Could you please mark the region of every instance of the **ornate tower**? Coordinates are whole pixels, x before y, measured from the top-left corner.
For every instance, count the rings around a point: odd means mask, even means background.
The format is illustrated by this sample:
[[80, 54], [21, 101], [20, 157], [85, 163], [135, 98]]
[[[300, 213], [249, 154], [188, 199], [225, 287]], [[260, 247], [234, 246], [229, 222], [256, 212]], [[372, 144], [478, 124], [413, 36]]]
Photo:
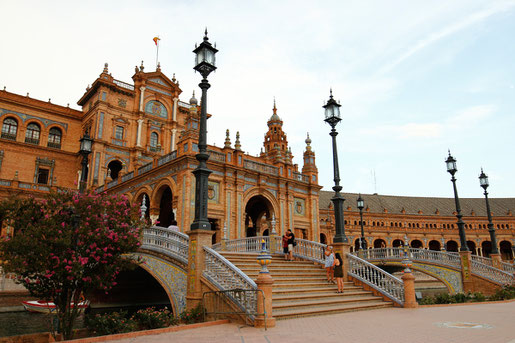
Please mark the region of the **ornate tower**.
[[317, 180], [318, 171], [316, 166], [315, 159], [315, 154], [310, 145], [312, 141], [311, 140], [308, 132], [307, 137], [305, 141], [306, 145], [306, 149], [303, 155], [303, 163], [302, 174], [307, 175], [311, 176], [310, 177], [311, 182], [316, 182]]
[[282, 129], [283, 122], [277, 114], [275, 99], [274, 100], [273, 114], [267, 122], [269, 128], [267, 133], [265, 135], [264, 145], [265, 151], [261, 153], [261, 157], [264, 157], [268, 161], [274, 163], [291, 163], [292, 157], [291, 151], [288, 147], [286, 135]]

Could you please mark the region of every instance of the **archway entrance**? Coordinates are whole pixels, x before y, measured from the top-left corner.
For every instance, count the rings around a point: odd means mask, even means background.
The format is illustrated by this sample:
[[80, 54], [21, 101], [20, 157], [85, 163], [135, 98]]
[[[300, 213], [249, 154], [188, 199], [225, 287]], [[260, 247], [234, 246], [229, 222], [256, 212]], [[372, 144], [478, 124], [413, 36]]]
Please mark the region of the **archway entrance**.
[[472, 255], [477, 255], [476, 246], [476, 244], [472, 241], [467, 241], [467, 245], [469, 250], [471, 251]]
[[173, 220], [175, 220], [175, 216], [172, 209], [172, 202], [173, 198], [171, 190], [168, 186], [162, 186], [157, 195], [161, 194], [159, 202], [159, 215], [158, 219], [159, 223], [159, 226], [166, 227], [170, 226]]
[[402, 247], [403, 245], [403, 241], [399, 239], [395, 239], [392, 243], [392, 247], [396, 248], [398, 247]]
[[320, 243], [323, 244], [327, 244], [327, 239], [325, 234], [324, 233], [320, 233]]
[[458, 252], [458, 245], [456, 241], [452, 240], [451, 240], [447, 242], [446, 246], [446, 250], [450, 252]]
[[486, 257], [490, 257], [491, 252], [492, 250], [492, 246], [490, 241], [483, 241], [481, 244], [482, 256]]
[[386, 242], [382, 239], [376, 239], [374, 242], [374, 247], [375, 249], [382, 248], [386, 247]]
[[245, 207], [245, 212], [246, 214], [245, 219], [246, 237], [250, 237], [259, 236], [263, 235], [265, 231], [271, 227], [270, 222], [272, 215], [273, 209], [271, 204], [263, 195], [258, 195], [251, 198], [247, 203]]
[[114, 160], [109, 163], [107, 167], [108, 170], [107, 175], [109, 177], [113, 180], [117, 179], [119, 177], [119, 173], [122, 169], [122, 167], [123, 167], [121, 162], [117, 160]]
[[505, 260], [512, 260], [514, 257], [514, 252], [512, 246], [512, 244], [508, 241], [504, 240], [502, 241], [501, 241], [499, 245], [499, 249], [501, 256], [502, 259]]
[[421, 249], [423, 248], [423, 244], [420, 240], [414, 239], [416, 240], [412, 240], [410, 245], [411, 245], [412, 248]]
[[429, 250], [439, 251], [441, 250], [441, 246], [439, 241], [433, 240], [432, 239], [429, 243], [428, 248], [429, 246]]

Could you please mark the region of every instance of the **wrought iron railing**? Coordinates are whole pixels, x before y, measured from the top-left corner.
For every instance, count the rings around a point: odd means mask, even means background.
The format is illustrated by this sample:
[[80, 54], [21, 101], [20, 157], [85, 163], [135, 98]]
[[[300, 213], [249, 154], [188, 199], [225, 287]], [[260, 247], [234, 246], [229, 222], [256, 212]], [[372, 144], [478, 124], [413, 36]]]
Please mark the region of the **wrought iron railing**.
[[15, 141], [16, 139], [16, 133], [2, 132], [1, 134], [1, 138], [2, 138]]
[[143, 230], [143, 240], [141, 248], [173, 256], [186, 265], [188, 261], [189, 235], [164, 227], [153, 226]]
[[347, 254], [349, 261], [349, 267], [348, 274], [376, 290], [398, 304], [402, 306], [404, 305], [404, 285], [403, 281], [365, 260], [357, 256], [351, 254]]
[[[413, 261], [421, 261], [449, 266], [457, 269], [461, 269], [461, 264], [459, 255], [446, 252], [437, 251], [422, 249], [409, 248], [409, 258]], [[366, 260], [402, 260], [404, 256], [404, 252], [403, 248], [381, 248], [377, 249], [372, 249], [362, 250], [352, 253]]]
[[[203, 274], [203, 276], [222, 291], [233, 289], [252, 290], [257, 290], [257, 286], [255, 282], [228, 260], [211, 248], [205, 246], [203, 247], [205, 254], [205, 268]], [[238, 307], [247, 313], [249, 317], [253, 318], [253, 316], [257, 311], [257, 293], [252, 293], [243, 298], [234, 298], [233, 300]]]

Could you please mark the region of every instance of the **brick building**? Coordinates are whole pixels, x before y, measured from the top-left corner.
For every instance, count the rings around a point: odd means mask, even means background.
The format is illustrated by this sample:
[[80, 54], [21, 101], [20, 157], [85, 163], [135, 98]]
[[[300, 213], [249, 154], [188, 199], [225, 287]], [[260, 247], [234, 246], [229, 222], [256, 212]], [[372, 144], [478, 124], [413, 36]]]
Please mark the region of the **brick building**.
[[[176, 220], [182, 231], [187, 231], [194, 216], [194, 177], [191, 172], [195, 169], [198, 137], [199, 105], [194, 93], [189, 101], [179, 100], [182, 92], [175, 77], [169, 78], [161, 72], [159, 64], [155, 71], [145, 72], [144, 66], [136, 67], [131, 84], [112, 78], [106, 64], [100, 75], [79, 99], [80, 111], [23, 96], [0, 90], [0, 120], [2, 127], [0, 142], [0, 198], [18, 194], [41, 194], [60, 187], [77, 189], [80, 176], [79, 140], [87, 131], [94, 140], [89, 160], [87, 185], [91, 190], [125, 193], [134, 205], [146, 200], [148, 218], [165, 226]], [[302, 168], [292, 162], [293, 155], [274, 102], [272, 113], [263, 115], [268, 127], [259, 157], [247, 155], [241, 149], [238, 132], [233, 146], [228, 129], [223, 147], [208, 146], [210, 157], [207, 165], [213, 172], [209, 178], [209, 198], [208, 215], [213, 231], [213, 242], [219, 241], [225, 232], [230, 239], [270, 234], [274, 221], [276, 231], [281, 234], [288, 228], [293, 228], [297, 237], [330, 243], [334, 234], [334, 218], [330, 200], [332, 192], [321, 191], [314, 152], [307, 136]], [[397, 246], [406, 234], [411, 245], [432, 249], [456, 250], [458, 239], [453, 199], [374, 195], [363, 195], [366, 207], [364, 212], [365, 234], [369, 246]], [[463, 199], [467, 238], [474, 253], [488, 255], [489, 245], [484, 199]], [[515, 237], [515, 220], [511, 214], [515, 209], [515, 198], [490, 199], [502, 257], [510, 260]], [[356, 194], [344, 193], [346, 209], [345, 214], [346, 233], [354, 244], [360, 234], [359, 213], [356, 208]], [[4, 226], [2, 234], [9, 234]]]

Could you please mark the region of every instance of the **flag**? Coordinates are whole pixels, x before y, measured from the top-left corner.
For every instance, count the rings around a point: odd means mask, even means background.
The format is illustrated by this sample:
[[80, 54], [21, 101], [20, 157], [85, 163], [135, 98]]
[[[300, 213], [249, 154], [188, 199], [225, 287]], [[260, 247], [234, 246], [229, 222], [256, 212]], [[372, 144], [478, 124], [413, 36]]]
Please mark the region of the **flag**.
[[158, 41], [161, 39], [158, 37], [154, 37], [153, 40], [156, 46], [158, 45]]

